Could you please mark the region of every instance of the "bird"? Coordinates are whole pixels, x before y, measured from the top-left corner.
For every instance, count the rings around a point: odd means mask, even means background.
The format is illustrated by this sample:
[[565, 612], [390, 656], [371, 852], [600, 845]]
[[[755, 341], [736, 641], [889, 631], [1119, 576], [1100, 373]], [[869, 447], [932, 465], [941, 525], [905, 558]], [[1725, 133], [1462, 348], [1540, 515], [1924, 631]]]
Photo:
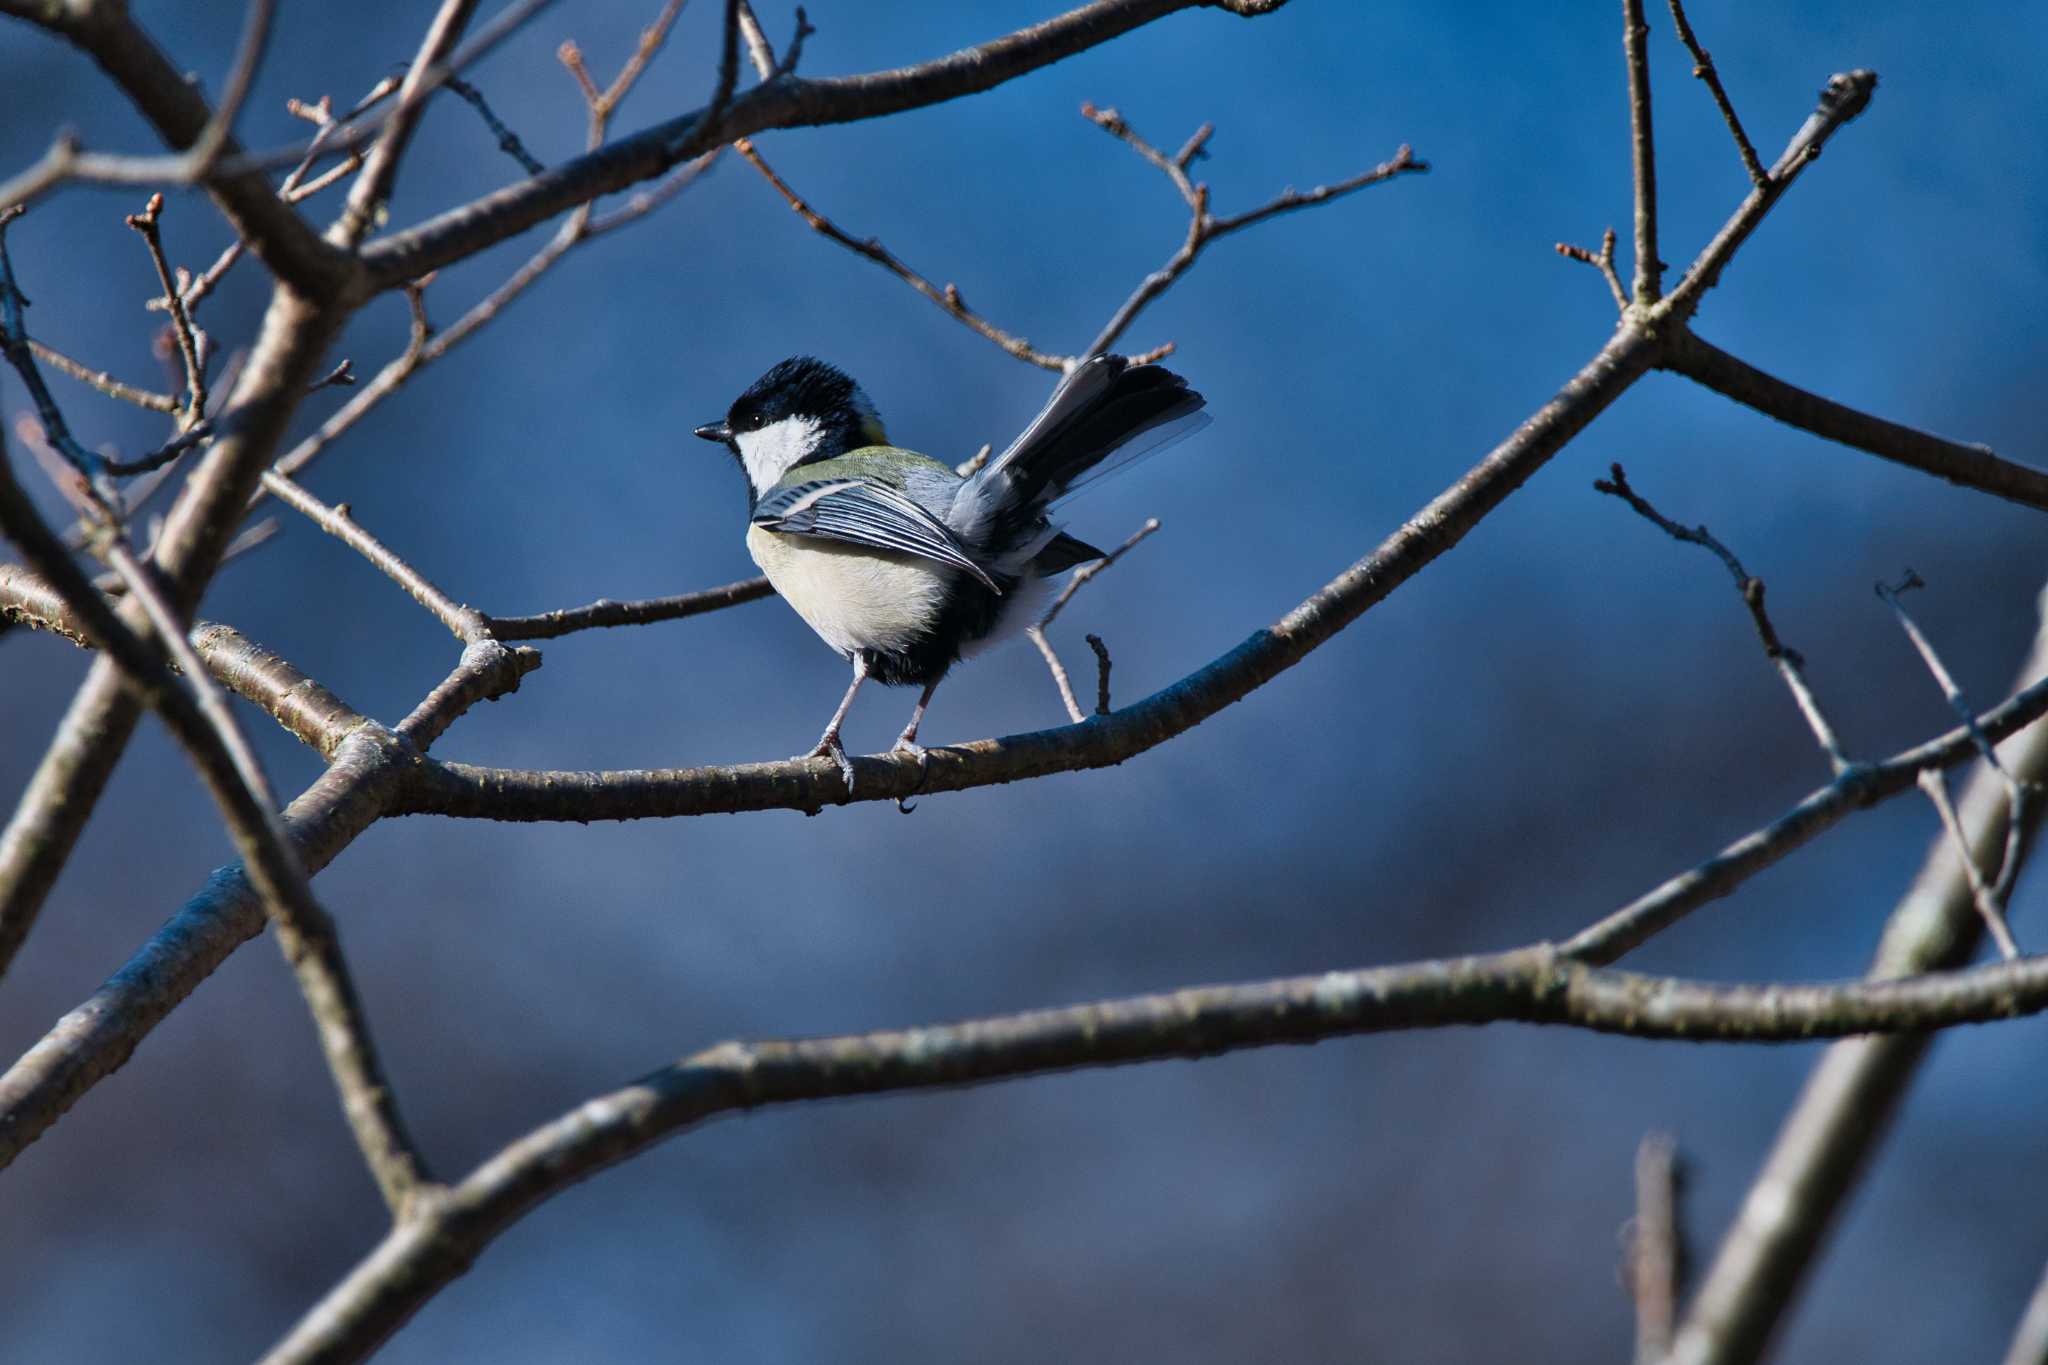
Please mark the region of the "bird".
[[1169, 369], [1105, 354], [1084, 359], [1064, 373], [1041, 412], [1002, 453], [966, 475], [941, 460], [891, 445], [876, 406], [848, 374], [811, 356], [794, 356], [773, 366], [735, 400], [722, 420], [695, 428], [694, 435], [728, 448], [748, 482], [747, 550], [779, 594], [823, 641], [851, 663], [852, 681], [815, 747], [798, 758], [832, 758], [852, 791], [855, 773], [840, 738], [841, 727], [864, 681], [922, 688], [920, 698], [892, 750], [927, 757], [916, 738], [934, 690], [956, 662], [1034, 623], [1047, 579], [1105, 554], [1055, 525], [1051, 506], [1086, 483], [1207, 424], [1203, 397]]

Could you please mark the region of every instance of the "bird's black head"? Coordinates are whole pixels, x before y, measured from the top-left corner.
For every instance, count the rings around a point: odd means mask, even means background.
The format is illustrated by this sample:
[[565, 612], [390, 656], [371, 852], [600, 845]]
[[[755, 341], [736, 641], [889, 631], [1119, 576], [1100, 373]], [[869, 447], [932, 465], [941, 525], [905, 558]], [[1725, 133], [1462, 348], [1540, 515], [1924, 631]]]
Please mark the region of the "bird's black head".
[[734, 401], [724, 421], [696, 428], [695, 435], [727, 445], [742, 465], [757, 497], [775, 484], [793, 467], [832, 458], [859, 447], [884, 443], [887, 438], [876, 410], [855, 382], [838, 369], [810, 357], [793, 357], [774, 366]]

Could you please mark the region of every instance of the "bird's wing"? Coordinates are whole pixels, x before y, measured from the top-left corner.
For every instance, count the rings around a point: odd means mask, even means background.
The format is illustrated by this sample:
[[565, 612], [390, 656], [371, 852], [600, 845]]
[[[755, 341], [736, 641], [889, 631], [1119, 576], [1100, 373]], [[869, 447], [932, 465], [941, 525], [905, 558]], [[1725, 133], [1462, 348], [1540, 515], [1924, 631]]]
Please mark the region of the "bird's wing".
[[967, 572], [1000, 596], [1002, 591], [986, 571], [971, 558], [955, 534], [929, 511], [903, 493], [873, 479], [825, 479], [776, 488], [754, 509], [752, 524], [784, 534], [816, 537], [917, 556]]

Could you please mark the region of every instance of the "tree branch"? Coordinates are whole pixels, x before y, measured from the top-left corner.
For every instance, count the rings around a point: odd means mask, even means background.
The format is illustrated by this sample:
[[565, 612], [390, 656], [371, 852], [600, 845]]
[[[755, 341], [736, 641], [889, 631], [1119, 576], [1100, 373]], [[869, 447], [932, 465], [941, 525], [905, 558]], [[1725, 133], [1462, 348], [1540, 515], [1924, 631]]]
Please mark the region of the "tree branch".
[[[260, 169], [233, 167], [238, 149], [227, 126], [236, 110], [225, 98], [219, 111], [210, 110], [196, 85], [155, 46], [122, 4], [46, 5], [16, 12], [72, 43], [95, 60], [171, 147], [186, 149], [173, 158], [156, 158], [148, 176], [128, 183], [202, 182], [239, 237], [247, 240], [278, 278], [313, 297], [336, 294], [357, 275], [355, 263], [329, 245], [278, 196]], [[0, 207], [21, 203], [64, 178], [140, 159], [95, 157], [61, 134], [39, 165], [0, 186]], [[266, 39], [270, 0], [254, 0], [224, 95], [240, 99]]]
[[1647, 53], [1648, 26], [1644, 18], [1642, 0], [1623, 0], [1624, 46], [1631, 138], [1631, 163], [1634, 206], [1634, 270], [1632, 303], [1643, 308], [1656, 304], [1660, 298], [1663, 263], [1658, 255], [1657, 197], [1651, 92]]
[[1676, 1140], [1667, 1133], [1651, 1132], [1638, 1144], [1635, 1165], [1636, 1211], [1629, 1240], [1628, 1281], [1636, 1312], [1636, 1365], [1662, 1365], [1676, 1321], [1682, 1281], [1683, 1241], [1679, 1202], [1682, 1174]]
[[399, 89], [398, 101], [366, 159], [364, 169], [352, 185], [341, 215], [327, 233], [327, 241], [350, 250], [358, 245], [379, 214], [394, 185], [400, 163], [426, 107], [426, 98], [447, 73], [437, 69], [451, 54], [474, 13], [479, 0], [442, 0]]
[[1711, 57], [1699, 42], [1686, 17], [1682, 0], [1670, 0], [1670, 8], [1678, 36], [1694, 60], [1693, 74], [1704, 82], [1728, 126], [1745, 169], [1753, 184], [1760, 186], [1766, 181], [1767, 175], [1722, 84]]
[[490, 633], [481, 613], [455, 602], [353, 519], [346, 503], [331, 507], [273, 468], [262, 473], [262, 487], [313, 522], [317, 527], [348, 545], [399, 586], [462, 641], [469, 643]]
[[[107, 554], [156, 631], [154, 646], [146, 644], [101, 597], [22, 494], [0, 452], [0, 526], [78, 614], [91, 638], [140, 690], [186, 752], [217, 805], [314, 1018], [346, 1115], [372, 1173], [394, 1212], [402, 1211], [426, 1173], [404, 1129], [390, 1088], [384, 1078], [330, 918], [312, 895], [305, 873], [292, 853], [284, 826], [271, 807], [267, 780], [184, 637], [184, 627], [153, 575], [116, 536], [109, 539]], [[179, 659], [186, 672], [185, 688], [171, 675], [162, 650]], [[19, 932], [8, 936], [7, 952], [20, 943]]]
[[[1158, 18], [1201, 4], [1204, 0], [1093, 0], [1077, 9], [981, 45], [909, 67], [851, 76], [807, 79], [785, 76], [735, 95], [714, 118], [709, 107], [664, 122], [406, 230], [371, 242], [362, 254], [373, 288], [388, 288], [465, 257], [588, 200], [655, 177], [682, 162], [735, 139], [771, 129], [857, 121], [924, 107], [982, 91], [1106, 42]], [[1224, 6], [1244, 15], [1263, 11], [1270, 6], [1242, 3]]]
[[[1835, 731], [1826, 718], [1804, 677], [1804, 657], [1781, 642], [1765, 607], [1765, 584], [1748, 573], [1734, 554], [1703, 525], [1687, 528], [1665, 517], [1630, 486], [1623, 467], [1618, 463], [1611, 465], [1611, 480], [1595, 481], [1594, 490], [1626, 501], [1638, 514], [1676, 540], [1703, 547], [1716, 556], [1730, 572], [1752, 620], [1767, 657], [1771, 660], [1838, 777], [1852, 765]], [[1965, 723], [1970, 723], [1973, 717], [1965, 708]]]
[[[1820, 153], [1831, 136], [1866, 108], [1877, 86], [1876, 73], [1860, 69], [1833, 75], [1819, 97], [1821, 101], [1768, 172], [1765, 182], [1755, 188], [1738, 210], [1695, 259], [1669, 298], [1669, 314], [1682, 322], [1690, 317], [1738, 249], [1795, 179]], [[1627, 0], [1638, 7], [1640, 0]]]
[[562, 609], [530, 616], [486, 618], [491, 635], [502, 641], [518, 641], [556, 638], [586, 629], [639, 625], [690, 617], [773, 596], [775, 591], [763, 576], [673, 597], [624, 601], [598, 600], [583, 607]]
[[1807, 986], [1731, 986], [1640, 975], [1567, 963], [1540, 945], [1507, 953], [1171, 992], [931, 1027], [792, 1041], [723, 1043], [592, 1100], [503, 1148], [416, 1218], [399, 1225], [264, 1358], [265, 1364], [360, 1359], [472, 1263], [480, 1251], [533, 1207], [571, 1185], [718, 1114], [818, 1099], [984, 1082], [1078, 1068], [1185, 1057], [1281, 1043], [1307, 1043], [1350, 1034], [1518, 1020], [1650, 1037], [1696, 1040], [1798, 1040], [1878, 1029], [1923, 1029], [2048, 1009], [2048, 957], [1895, 981]]
[[1673, 348], [1668, 367], [1725, 396], [1790, 425], [1830, 440], [1968, 487], [2035, 508], [2048, 510], [2048, 472], [2000, 458], [1987, 447], [1956, 443], [1855, 410], [1775, 378], [1689, 332]]
[[820, 235], [885, 268], [949, 315], [1018, 360], [1060, 373], [1070, 365], [1070, 358], [1039, 351], [1024, 338], [1010, 334], [987, 320], [966, 305], [958, 289], [951, 283], [940, 289], [884, 247], [876, 238], [856, 239], [818, 212], [765, 162], [749, 140], [741, 137], [732, 145], [789, 204], [789, 207]]
[[[1087, 724], [932, 749], [922, 759], [897, 753], [854, 760], [860, 800], [890, 800], [1119, 763], [1182, 733], [1291, 667], [1448, 549], [1654, 364], [1655, 338], [1624, 327], [1550, 400], [1500, 445], [1369, 554], [1278, 621], [1214, 662], [1131, 707]], [[815, 809], [852, 800], [838, 764], [827, 758], [688, 770], [639, 770], [605, 773], [543, 772], [450, 765], [424, 765], [408, 794], [405, 810], [517, 820], [644, 818], [747, 809]]]
[[[1836, 1215], [1883, 1136], [1932, 1038], [1923, 1034], [1852, 1040], [1830, 1047], [1812, 1073], [1726, 1235], [1675, 1339], [1668, 1365], [1730, 1365], [1757, 1360], [1794, 1295]], [[1966, 963], [1981, 939], [1968, 878], [1949, 839], [1938, 834], [1917, 877], [1888, 920], [1870, 975], [1872, 979], [1895, 979]], [[1971, 775], [1960, 804], [1975, 859], [1986, 861], [2005, 842], [2008, 808], [2000, 776], [1981, 763]], [[2006, 747], [2005, 768], [2029, 783], [2048, 777], [2048, 726], [2033, 726]], [[2041, 628], [2019, 677], [2048, 676], [2048, 598], [2043, 598]], [[2035, 802], [2025, 813], [2028, 834], [2038, 827], [2042, 806]]]

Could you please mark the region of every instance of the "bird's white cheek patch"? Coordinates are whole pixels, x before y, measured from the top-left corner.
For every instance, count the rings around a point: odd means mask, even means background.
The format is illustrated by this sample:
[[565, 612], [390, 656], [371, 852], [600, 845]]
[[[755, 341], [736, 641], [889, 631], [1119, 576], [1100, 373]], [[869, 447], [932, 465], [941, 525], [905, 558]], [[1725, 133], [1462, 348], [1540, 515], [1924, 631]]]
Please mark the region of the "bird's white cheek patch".
[[774, 486], [788, 471], [816, 450], [823, 429], [815, 419], [793, 415], [754, 431], [737, 434], [735, 440], [743, 463], [757, 496]]

